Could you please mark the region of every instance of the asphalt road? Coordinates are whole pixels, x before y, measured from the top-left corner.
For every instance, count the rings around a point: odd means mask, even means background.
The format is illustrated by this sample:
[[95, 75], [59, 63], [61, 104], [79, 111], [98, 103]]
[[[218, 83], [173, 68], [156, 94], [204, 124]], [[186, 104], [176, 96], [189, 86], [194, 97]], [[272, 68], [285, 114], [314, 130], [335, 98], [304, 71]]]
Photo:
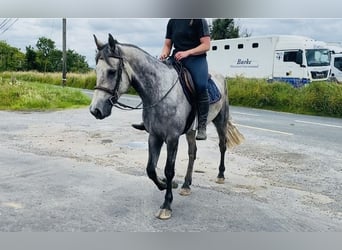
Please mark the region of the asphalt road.
[[[342, 231], [342, 152], [342, 119], [305, 116], [251, 109], [231, 107], [232, 115], [240, 130], [246, 137], [245, 143], [229, 152], [227, 159], [226, 184], [220, 185], [214, 182], [217, 173], [218, 157], [217, 135], [213, 126], [208, 127], [208, 141], [198, 143], [199, 153], [194, 174], [193, 193], [188, 197], [179, 196], [174, 190], [173, 217], [167, 221], [160, 221], [153, 216], [163, 201], [164, 193], [159, 191], [145, 174], [147, 155], [146, 133], [129, 128], [131, 123], [140, 121], [141, 111], [128, 111], [114, 110], [112, 116], [102, 121], [95, 120], [86, 109], [51, 112], [24, 113], [0, 111], [0, 231], [179, 231], [261, 231], [265, 232], [278, 231]], [[184, 177], [186, 162], [186, 145], [183, 137], [180, 144], [176, 170], [176, 181], [181, 182]], [[162, 173], [163, 151], [158, 170]]]

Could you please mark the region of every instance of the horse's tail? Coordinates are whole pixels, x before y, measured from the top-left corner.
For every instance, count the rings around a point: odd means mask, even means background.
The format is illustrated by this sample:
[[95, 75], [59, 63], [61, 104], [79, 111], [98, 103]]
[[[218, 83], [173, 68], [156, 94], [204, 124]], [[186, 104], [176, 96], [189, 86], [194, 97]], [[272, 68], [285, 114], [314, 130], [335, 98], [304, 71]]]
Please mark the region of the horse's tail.
[[227, 137], [227, 144], [228, 148], [232, 148], [241, 144], [245, 139], [238, 129], [233, 123], [231, 117], [229, 116], [227, 127], [227, 133], [226, 131]]
[[229, 112], [229, 107], [228, 88], [225, 80], [222, 81], [226, 84], [224, 84], [224, 90], [226, 94], [226, 115], [228, 116], [227, 129], [226, 127], [227, 144], [228, 148], [233, 148], [236, 146], [240, 145], [245, 140], [244, 136], [240, 132], [237, 127], [233, 124], [232, 119]]

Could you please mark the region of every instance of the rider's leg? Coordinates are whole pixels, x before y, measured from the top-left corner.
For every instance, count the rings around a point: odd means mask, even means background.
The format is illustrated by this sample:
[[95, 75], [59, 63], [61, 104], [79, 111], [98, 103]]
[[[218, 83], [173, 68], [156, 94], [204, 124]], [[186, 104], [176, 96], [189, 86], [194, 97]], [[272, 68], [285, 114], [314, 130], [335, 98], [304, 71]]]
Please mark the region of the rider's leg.
[[209, 98], [207, 90], [202, 92], [197, 95], [198, 115], [198, 130], [196, 138], [196, 140], [206, 140], [207, 137], [206, 132], [207, 119], [208, 115], [209, 107]]
[[198, 132], [196, 138], [198, 140], [204, 140], [207, 138], [206, 131], [207, 120], [209, 108], [209, 100], [207, 87], [208, 83], [208, 66], [205, 54], [202, 56], [194, 56], [188, 57], [182, 60], [183, 65], [188, 69], [191, 74], [192, 78], [194, 82], [197, 95], [197, 100], [198, 122]]

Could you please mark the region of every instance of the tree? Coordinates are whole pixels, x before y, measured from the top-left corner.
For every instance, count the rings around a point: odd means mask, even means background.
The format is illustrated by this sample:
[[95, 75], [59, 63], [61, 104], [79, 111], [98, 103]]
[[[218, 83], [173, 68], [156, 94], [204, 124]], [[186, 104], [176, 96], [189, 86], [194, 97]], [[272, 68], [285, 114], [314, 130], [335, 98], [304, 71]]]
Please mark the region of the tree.
[[237, 38], [241, 36], [246, 37], [251, 35], [246, 31], [245, 29], [241, 35], [240, 28], [240, 27], [234, 23], [234, 19], [214, 19], [212, 25], [210, 25], [210, 29], [211, 39], [213, 40], [224, 39]]
[[23, 53], [17, 48], [12, 47], [5, 42], [4, 41], [0, 41], [0, 71], [16, 71], [25, 69], [25, 54]]
[[36, 44], [37, 50], [38, 48], [37, 55], [37, 62], [38, 70], [40, 71], [47, 72], [53, 71], [51, 64], [52, 62], [51, 58], [54, 50], [55, 50], [55, 42], [52, 40], [48, 38], [44, 37], [40, 37], [37, 42]]
[[70, 72], [74, 72], [85, 73], [89, 71], [90, 69], [88, 64], [86, 61], [86, 57], [79, 54], [74, 51], [75, 50], [67, 50], [67, 70]]
[[36, 70], [37, 68], [36, 60], [37, 54], [33, 47], [30, 45], [26, 47], [26, 52], [25, 56], [26, 60], [26, 70]]
[[[30, 70], [36, 70], [40, 72], [62, 72], [62, 62], [63, 55], [62, 51], [57, 49], [54, 41], [48, 38], [44, 37], [40, 37], [36, 44], [36, 48], [30, 45], [26, 47], [26, 53], [22, 53], [19, 49], [12, 47], [5, 42], [0, 40], [0, 71], [7, 71]], [[86, 61], [86, 57], [79, 54], [72, 50], [67, 50], [67, 67], [69, 72], [75, 72], [84, 73], [89, 71], [90, 67]]]
[[51, 72], [61, 72], [62, 70], [62, 56], [63, 58], [62, 51], [60, 50], [55, 49], [51, 51], [49, 56], [49, 60], [48, 67], [49, 65], [48, 71]]
[[[39, 71], [50, 72], [56, 72], [62, 70], [62, 62], [63, 54], [61, 50], [56, 49], [55, 42], [50, 39], [44, 37], [40, 37], [36, 45], [37, 49], [38, 49], [37, 54], [37, 60], [39, 68]], [[74, 51], [69, 49], [67, 52], [67, 70], [70, 72], [80, 72], [84, 73], [90, 70], [89, 66], [86, 61], [86, 57], [78, 54]]]

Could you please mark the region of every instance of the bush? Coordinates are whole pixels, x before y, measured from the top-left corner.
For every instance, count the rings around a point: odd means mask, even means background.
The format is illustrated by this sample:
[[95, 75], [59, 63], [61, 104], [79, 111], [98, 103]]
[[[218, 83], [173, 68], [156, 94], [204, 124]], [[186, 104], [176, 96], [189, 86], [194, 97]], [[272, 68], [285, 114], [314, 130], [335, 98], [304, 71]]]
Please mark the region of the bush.
[[303, 106], [308, 110], [315, 114], [336, 116], [338, 117], [342, 117], [342, 85], [335, 84], [333, 83], [319, 82], [317, 83], [311, 83], [308, 87], [303, 89]]

